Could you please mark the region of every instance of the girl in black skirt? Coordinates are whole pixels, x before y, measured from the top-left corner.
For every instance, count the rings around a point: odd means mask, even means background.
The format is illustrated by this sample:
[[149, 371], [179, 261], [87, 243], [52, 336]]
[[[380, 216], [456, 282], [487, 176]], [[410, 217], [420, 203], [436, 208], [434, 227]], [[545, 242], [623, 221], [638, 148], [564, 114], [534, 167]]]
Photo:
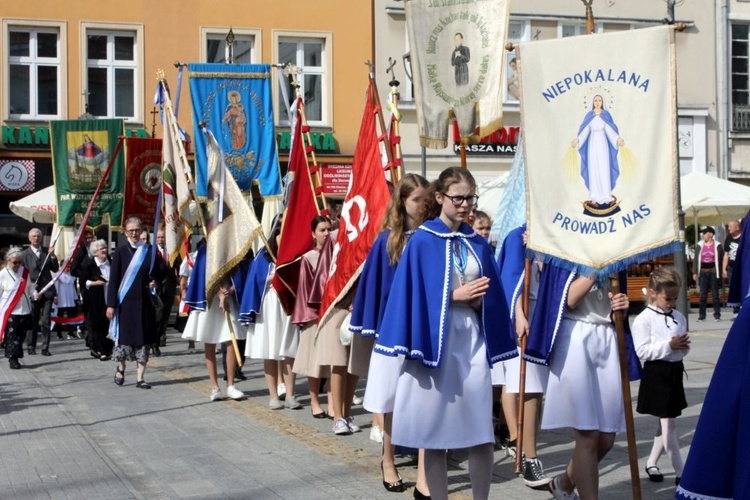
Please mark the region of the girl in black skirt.
[[686, 327], [686, 320], [683, 314], [673, 308], [677, 299], [681, 284], [681, 279], [675, 268], [671, 266], [654, 269], [650, 277], [647, 293], [649, 305], [635, 320], [632, 329], [634, 343], [637, 354], [644, 363], [642, 377], [638, 396], [637, 411], [642, 414], [654, 415], [660, 419], [651, 453], [646, 463], [646, 472], [650, 480], [656, 482], [663, 481], [663, 476], [656, 464], [665, 448], [675, 470], [675, 483], [678, 484], [683, 468], [683, 463], [675, 430], [675, 419], [687, 405], [683, 385], [684, 366], [682, 360], [690, 348], [690, 342]]

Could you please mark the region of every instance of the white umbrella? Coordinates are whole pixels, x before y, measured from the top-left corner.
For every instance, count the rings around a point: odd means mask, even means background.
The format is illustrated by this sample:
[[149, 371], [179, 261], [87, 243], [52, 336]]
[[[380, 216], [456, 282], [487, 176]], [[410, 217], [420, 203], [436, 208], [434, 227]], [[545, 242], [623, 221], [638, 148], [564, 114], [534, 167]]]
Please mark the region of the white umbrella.
[[9, 204], [11, 211], [20, 217], [31, 222], [46, 223], [51, 224], [56, 222], [57, 218], [57, 206], [56, 195], [54, 186], [50, 186]]
[[681, 193], [682, 207], [687, 216], [691, 217], [698, 223], [712, 225], [726, 224], [729, 219], [744, 217], [750, 207], [750, 187], [698, 172], [694, 172], [681, 177]]

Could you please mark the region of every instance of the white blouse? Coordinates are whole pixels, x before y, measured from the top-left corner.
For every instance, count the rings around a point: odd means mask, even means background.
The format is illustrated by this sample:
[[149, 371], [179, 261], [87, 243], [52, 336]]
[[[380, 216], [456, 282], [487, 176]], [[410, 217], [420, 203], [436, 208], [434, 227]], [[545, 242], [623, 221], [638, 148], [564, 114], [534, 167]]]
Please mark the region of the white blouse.
[[671, 315], [666, 315], [664, 311], [654, 305], [650, 305], [641, 313], [635, 319], [632, 326], [632, 332], [635, 350], [638, 356], [642, 361], [661, 360], [672, 362], [681, 361], [690, 350], [672, 350], [669, 344], [670, 339], [676, 336], [685, 335], [687, 331], [687, 325], [685, 317], [680, 311], [673, 309]]
[[[11, 300], [11, 296], [16, 285], [16, 281], [21, 278], [17, 273], [11, 270], [8, 265], [0, 271], [0, 303], [4, 303]], [[26, 287], [23, 292], [23, 295], [11, 312], [11, 315], [24, 315], [32, 313], [31, 298], [33, 284], [27, 279]]]

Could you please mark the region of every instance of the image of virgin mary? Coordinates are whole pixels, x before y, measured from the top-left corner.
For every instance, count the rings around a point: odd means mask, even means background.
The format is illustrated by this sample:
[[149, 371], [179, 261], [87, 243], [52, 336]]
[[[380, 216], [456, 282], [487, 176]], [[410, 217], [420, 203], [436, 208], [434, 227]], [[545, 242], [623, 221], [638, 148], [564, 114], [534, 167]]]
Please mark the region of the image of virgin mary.
[[591, 110], [587, 112], [579, 128], [577, 136], [573, 141], [572, 146], [577, 149], [580, 154], [580, 174], [589, 192], [588, 200], [584, 202], [584, 214], [596, 216], [607, 216], [619, 211], [619, 202], [612, 194], [619, 176], [620, 170], [617, 157], [619, 149], [624, 146], [624, 141], [619, 135], [619, 130], [610, 113], [604, 106], [604, 100], [601, 94], [597, 94], [593, 97]]

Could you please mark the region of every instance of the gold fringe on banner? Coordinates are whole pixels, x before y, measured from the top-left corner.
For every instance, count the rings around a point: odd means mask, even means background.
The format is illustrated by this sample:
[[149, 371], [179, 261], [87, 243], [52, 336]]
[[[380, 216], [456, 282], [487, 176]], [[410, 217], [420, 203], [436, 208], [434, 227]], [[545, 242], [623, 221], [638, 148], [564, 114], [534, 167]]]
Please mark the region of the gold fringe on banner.
[[266, 79], [270, 78], [270, 72], [255, 73], [257, 72], [247, 73], [223, 72], [189, 72], [188, 75], [191, 78], [231, 78]]

